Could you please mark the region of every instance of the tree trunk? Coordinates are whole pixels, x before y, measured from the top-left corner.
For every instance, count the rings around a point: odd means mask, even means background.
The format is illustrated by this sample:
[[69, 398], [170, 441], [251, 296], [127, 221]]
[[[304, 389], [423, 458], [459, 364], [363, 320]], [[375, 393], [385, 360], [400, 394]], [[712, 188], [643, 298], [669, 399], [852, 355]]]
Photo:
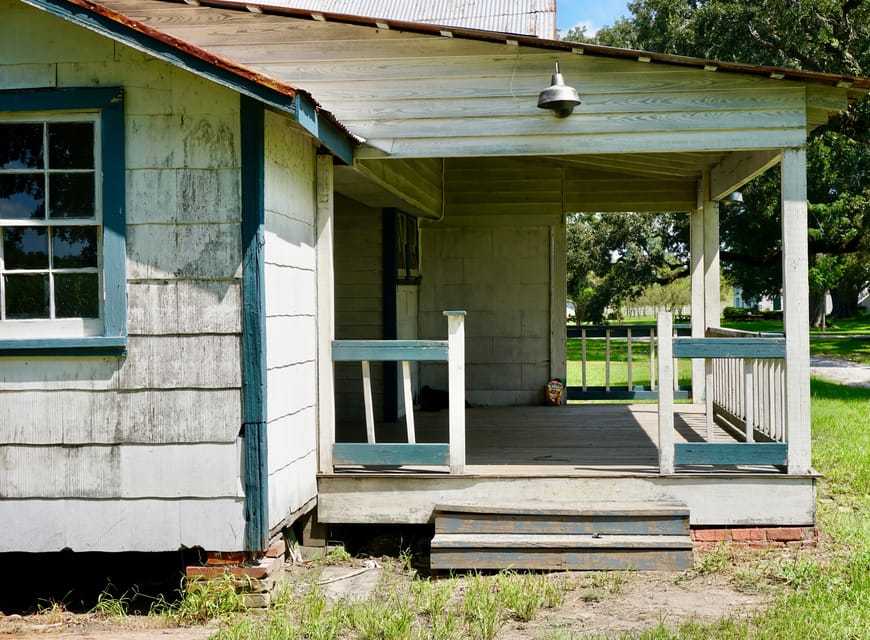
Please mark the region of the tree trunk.
[[825, 295], [824, 293], [820, 294], [811, 291], [809, 295], [809, 310], [810, 314], [809, 321], [811, 327], [819, 328], [824, 326], [826, 306]]

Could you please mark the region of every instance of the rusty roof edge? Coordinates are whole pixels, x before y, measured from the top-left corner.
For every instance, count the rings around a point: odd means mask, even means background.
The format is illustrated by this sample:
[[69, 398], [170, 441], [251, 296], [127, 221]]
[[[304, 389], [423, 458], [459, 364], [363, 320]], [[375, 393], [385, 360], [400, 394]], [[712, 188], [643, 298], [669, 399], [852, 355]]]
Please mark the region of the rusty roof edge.
[[[450, 31], [452, 37], [503, 43], [509, 39], [521, 45], [569, 52], [579, 48], [585, 54], [606, 57], [633, 60], [643, 57], [653, 61], [697, 68], [714, 67], [718, 70], [769, 77], [773, 74], [782, 74], [782, 79], [805, 80], [833, 86], [849, 84], [848, 88], [863, 89], [870, 93], [870, 79], [846, 74], [835, 74], [715, 60], [569, 41], [547, 39], [542, 37], [426, 23], [401, 21], [392, 19], [344, 14], [259, 4], [255, 2], [242, 3], [219, 0], [194, 0], [196, 5], [242, 12], [249, 12], [248, 6], [256, 7], [259, 13], [285, 16], [313, 20], [312, 14], [318, 14], [330, 21], [378, 28], [378, 23], [388, 23], [391, 28], [429, 35], [439, 35], [443, 31]], [[194, 4], [179, 0], [155, 0], [169, 4]]]
[[[300, 97], [311, 103], [316, 111], [356, 145], [364, 143], [365, 139], [355, 134], [330, 111], [322, 107], [313, 95], [309, 92], [256, 71], [234, 61], [152, 27], [99, 3], [88, 0], [63, 0], [68, 4], [72, 5], [126, 27], [182, 52], [186, 53], [215, 67], [238, 77], [293, 99]], [[39, 4], [33, 3], [36, 7], [41, 8]], [[22, 0], [29, 4], [28, 0]]]

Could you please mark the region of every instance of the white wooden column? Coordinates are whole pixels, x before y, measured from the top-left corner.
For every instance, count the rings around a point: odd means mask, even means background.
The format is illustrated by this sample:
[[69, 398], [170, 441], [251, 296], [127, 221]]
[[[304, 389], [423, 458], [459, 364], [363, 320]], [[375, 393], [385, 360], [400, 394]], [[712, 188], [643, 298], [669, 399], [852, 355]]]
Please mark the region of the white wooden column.
[[658, 400], [658, 437], [660, 474], [674, 474], [675, 463], [674, 458], [674, 413], [673, 404], [674, 400], [672, 378], [674, 374], [673, 365], [673, 358], [672, 317], [670, 313], [659, 313], [657, 317], [659, 389]]
[[449, 415], [449, 465], [451, 474], [464, 474], [466, 453], [465, 412], [465, 311], [443, 311], [448, 321], [448, 369]]
[[806, 155], [805, 149], [790, 149], [783, 152], [781, 169], [783, 262], [783, 291], [784, 329], [786, 337], [785, 386], [785, 419], [788, 448], [788, 474], [807, 474], [810, 467], [809, 317], [807, 210]]
[[[705, 172], [704, 180], [705, 190], [703, 206], [704, 228], [704, 322], [706, 328], [720, 327], [720, 246], [719, 223], [719, 203], [710, 199], [709, 190], [709, 172]], [[712, 442], [713, 436], [713, 359], [706, 359], [704, 363], [705, 373], [706, 433], [708, 442]]]
[[567, 246], [565, 217], [563, 213], [561, 224], [550, 226], [549, 232], [550, 240], [550, 377], [567, 380], [566, 352], [567, 340], [565, 306], [567, 298], [567, 267], [566, 258]]
[[[693, 338], [703, 338], [705, 334], [706, 319], [704, 309], [705, 292], [704, 287], [704, 211], [703, 206], [705, 195], [705, 181], [699, 184], [697, 208], [690, 213], [690, 266], [691, 288], [691, 333]], [[705, 377], [704, 360], [696, 357], [692, 362], [692, 394], [693, 402], [699, 403], [704, 401], [705, 393]]]
[[331, 155], [318, 155], [316, 169], [316, 216], [317, 318], [318, 343], [317, 348], [317, 404], [319, 467], [320, 473], [333, 473], [332, 455], [335, 438], [335, 407], [334, 366], [332, 356], [332, 344], [335, 334], [334, 309], [334, 246], [333, 223], [334, 204], [333, 193], [333, 159]]

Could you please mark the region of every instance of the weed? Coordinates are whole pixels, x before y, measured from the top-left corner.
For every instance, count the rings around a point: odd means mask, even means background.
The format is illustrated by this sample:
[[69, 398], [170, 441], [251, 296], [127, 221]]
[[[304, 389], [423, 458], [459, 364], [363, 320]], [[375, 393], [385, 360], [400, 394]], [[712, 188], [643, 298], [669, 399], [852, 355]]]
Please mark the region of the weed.
[[332, 543], [327, 546], [327, 552], [324, 560], [325, 564], [330, 565], [346, 562], [352, 558], [351, 554], [347, 552], [343, 544], [339, 543]]
[[92, 612], [105, 616], [118, 618], [127, 617], [129, 606], [129, 599], [125, 593], [117, 597], [112, 596], [108, 591], [110, 585], [105, 590], [99, 594], [96, 605], [93, 607]]
[[573, 582], [568, 576], [563, 575], [561, 576], [550, 576], [542, 579], [543, 585], [543, 606], [548, 609], [552, 609], [560, 607], [564, 602], [567, 592], [572, 590], [576, 587]]
[[56, 601], [52, 599], [38, 605], [38, 613], [46, 618], [46, 624], [52, 625], [61, 623], [64, 621], [67, 611], [66, 603], [64, 600]]
[[704, 554], [691, 571], [698, 576], [702, 576], [720, 573], [727, 569], [731, 564], [732, 559], [730, 550], [727, 543], [721, 542]]
[[174, 619], [181, 623], [201, 623], [216, 619], [226, 618], [234, 614], [245, 610], [244, 599], [238, 588], [238, 582], [232, 575], [228, 574], [222, 577], [206, 579], [192, 579], [188, 580], [184, 597], [171, 614]]
[[468, 632], [471, 637], [482, 640], [493, 640], [503, 625], [499, 603], [499, 599], [490, 586], [490, 581], [476, 573], [469, 576], [466, 582], [466, 588], [462, 605], [462, 611]]
[[583, 601], [588, 602], [598, 602], [602, 600], [605, 596], [605, 592], [600, 588], [594, 587], [590, 587], [583, 590], [580, 596]]
[[514, 618], [523, 622], [531, 621], [535, 616], [543, 601], [543, 595], [545, 578], [539, 575], [531, 573], [521, 574], [508, 573], [501, 576], [499, 594], [505, 608], [509, 610]]

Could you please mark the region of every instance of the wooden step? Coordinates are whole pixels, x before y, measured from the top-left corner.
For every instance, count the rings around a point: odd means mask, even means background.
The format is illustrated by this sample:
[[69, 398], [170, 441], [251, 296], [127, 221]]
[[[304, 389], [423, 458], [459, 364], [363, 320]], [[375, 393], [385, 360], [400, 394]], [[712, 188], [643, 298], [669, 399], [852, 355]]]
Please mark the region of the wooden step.
[[526, 502], [491, 504], [454, 503], [438, 504], [435, 509], [436, 534], [508, 534], [512, 533], [586, 535], [601, 534], [685, 535], [689, 534], [689, 509], [684, 503], [614, 502], [524, 501]]
[[463, 534], [439, 534], [431, 540], [431, 569], [501, 569], [505, 568], [555, 570], [685, 570], [693, 565], [692, 544], [690, 536], [620, 535], [596, 537], [585, 535]]
[[647, 570], [683, 570], [692, 566], [692, 544], [689, 534], [689, 511], [685, 503], [669, 502], [588, 501], [558, 501], [535, 500], [518, 502], [475, 503], [455, 502], [437, 505], [434, 512], [436, 533], [431, 546], [431, 565], [433, 569], [494, 569], [599, 570], [622, 569]]

